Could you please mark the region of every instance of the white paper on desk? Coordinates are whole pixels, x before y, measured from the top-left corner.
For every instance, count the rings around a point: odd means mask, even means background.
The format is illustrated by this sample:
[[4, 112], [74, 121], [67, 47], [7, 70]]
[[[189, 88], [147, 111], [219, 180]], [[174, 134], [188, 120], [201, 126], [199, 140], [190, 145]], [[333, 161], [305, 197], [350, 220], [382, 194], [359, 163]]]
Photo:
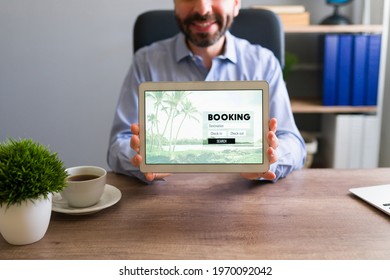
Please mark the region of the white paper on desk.
[[351, 192], [363, 200], [375, 207], [390, 215], [390, 185], [388, 184], [386, 185], [380, 185], [364, 187], [356, 188], [351, 188], [350, 191]]

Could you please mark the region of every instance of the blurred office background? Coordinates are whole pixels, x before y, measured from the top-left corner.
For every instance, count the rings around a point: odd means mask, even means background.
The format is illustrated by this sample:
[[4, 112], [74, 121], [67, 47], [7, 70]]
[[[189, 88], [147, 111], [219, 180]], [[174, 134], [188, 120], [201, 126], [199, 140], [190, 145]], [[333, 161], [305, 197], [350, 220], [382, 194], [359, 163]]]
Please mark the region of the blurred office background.
[[[123, 80], [132, 61], [132, 32], [133, 24], [138, 14], [151, 9], [173, 9], [173, 0], [46, 0], [0, 0], [0, 142], [9, 137], [28, 137], [47, 145], [62, 158], [67, 166], [80, 165], [98, 165], [107, 168], [106, 154], [110, 129], [116, 104]], [[323, 0], [310, 0], [282, 1], [242, 0], [242, 7], [248, 7], [255, 4], [277, 5], [275, 4], [304, 5], [311, 15], [311, 23], [316, 24], [333, 11]], [[362, 0], [355, 0], [353, 4], [342, 8], [341, 11], [352, 18], [355, 23], [360, 23], [361, 17]], [[382, 150], [382, 164], [390, 164], [390, 152]], [[376, 11], [380, 16], [383, 11]]]

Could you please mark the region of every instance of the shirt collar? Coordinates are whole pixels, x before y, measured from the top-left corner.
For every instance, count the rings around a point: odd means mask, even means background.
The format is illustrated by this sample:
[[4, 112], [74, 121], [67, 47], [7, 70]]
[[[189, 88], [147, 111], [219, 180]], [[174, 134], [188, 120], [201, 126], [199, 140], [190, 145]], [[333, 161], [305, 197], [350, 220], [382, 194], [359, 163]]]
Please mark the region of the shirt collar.
[[[236, 49], [234, 43], [234, 37], [228, 30], [226, 33], [226, 38], [225, 49], [224, 53], [219, 56], [219, 58], [223, 60], [224, 59], [229, 60], [233, 63], [237, 63], [237, 58]], [[181, 33], [179, 33], [176, 37], [175, 48], [176, 52], [175, 53], [177, 63], [187, 57], [192, 57], [193, 53], [189, 50], [185, 41], [185, 36]]]

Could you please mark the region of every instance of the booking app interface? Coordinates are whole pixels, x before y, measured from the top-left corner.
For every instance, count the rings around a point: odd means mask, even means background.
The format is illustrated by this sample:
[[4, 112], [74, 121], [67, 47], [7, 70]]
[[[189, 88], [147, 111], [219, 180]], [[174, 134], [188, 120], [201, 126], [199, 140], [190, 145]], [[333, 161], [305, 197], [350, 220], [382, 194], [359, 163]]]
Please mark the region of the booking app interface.
[[195, 91], [147, 91], [145, 103], [145, 130], [146, 150], [145, 163], [151, 164], [263, 164], [263, 117], [262, 106], [263, 94], [262, 90], [211, 90], [205, 91], [197, 90]]

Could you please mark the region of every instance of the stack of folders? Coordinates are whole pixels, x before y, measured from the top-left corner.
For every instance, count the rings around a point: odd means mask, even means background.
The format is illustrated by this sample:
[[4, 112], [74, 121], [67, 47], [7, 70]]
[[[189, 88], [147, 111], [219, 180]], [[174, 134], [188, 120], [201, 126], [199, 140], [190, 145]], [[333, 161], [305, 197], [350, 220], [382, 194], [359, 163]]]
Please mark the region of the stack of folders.
[[301, 5], [252, 5], [251, 8], [258, 9], [265, 9], [270, 10], [277, 14], [282, 22], [283, 26], [296, 26], [309, 25], [310, 21], [310, 13], [306, 11], [305, 7]]
[[323, 105], [330, 106], [375, 106], [377, 102], [378, 84], [380, 57], [381, 34], [327, 34], [324, 38], [323, 83]]

